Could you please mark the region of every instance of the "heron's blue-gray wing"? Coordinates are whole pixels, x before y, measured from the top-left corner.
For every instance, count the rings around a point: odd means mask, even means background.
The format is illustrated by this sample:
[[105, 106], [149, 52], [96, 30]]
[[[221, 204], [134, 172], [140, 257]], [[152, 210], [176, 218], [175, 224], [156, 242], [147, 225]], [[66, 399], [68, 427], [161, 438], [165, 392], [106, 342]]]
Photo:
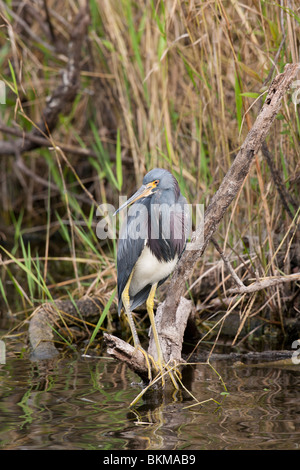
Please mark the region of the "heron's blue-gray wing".
[[191, 224], [190, 210], [186, 200], [181, 194], [176, 203], [169, 205], [168, 203], [154, 204], [151, 205], [151, 225], [150, 236], [148, 243], [152, 251], [159, 260], [170, 261], [176, 256], [180, 257], [185, 248], [187, 240], [190, 234]]
[[[180, 211], [177, 211], [177, 216], [181, 222], [182, 232], [179, 231], [182, 235], [178, 238], [182, 240], [181, 245], [179, 249], [181, 253], [185, 250], [186, 244], [191, 235], [192, 229], [192, 225], [191, 210], [189, 205], [187, 202], [186, 198], [181, 194], [178, 199], [178, 205], [181, 206], [182, 212], [180, 215]], [[179, 227], [180, 223], [178, 220], [178, 225]]]
[[[152, 205], [151, 210], [151, 224], [150, 237], [147, 242], [154, 255], [163, 262], [171, 260], [176, 256], [180, 258], [184, 250], [191, 231], [191, 218], [190, 209], [185, 198], [181, 194], [176, 205], [173, 206], [171, 212], [169, 206], [165, 205]], [[137, 307], [145, 302], [149, 295], [152, 285], [147, 285], [131, 299], [131, 309], [133, 310]], [[158, 282], [158, 287], [167, 280], [169, 275]]]
[[133, 210], [129, 209], [127, 218], [125, 219], [121, 229], [119, 241], [118, 245], [117, 260], [118, 286], [118, 310], [119, 316], [123, 305], [122, 300], [122, 294], [125, 288], [129, 278], [136, 263], [141, 254], [145, 244], [145, 239], [147, 238], [147, 234], [143, 231], [147, 225], [147, 220], [144, 220], [148, 213], [147, 213], [146, 208], [143, 208], [144, 204], [139, 204], [141, 211], [136, 211], [136, 203], [132, 205]]

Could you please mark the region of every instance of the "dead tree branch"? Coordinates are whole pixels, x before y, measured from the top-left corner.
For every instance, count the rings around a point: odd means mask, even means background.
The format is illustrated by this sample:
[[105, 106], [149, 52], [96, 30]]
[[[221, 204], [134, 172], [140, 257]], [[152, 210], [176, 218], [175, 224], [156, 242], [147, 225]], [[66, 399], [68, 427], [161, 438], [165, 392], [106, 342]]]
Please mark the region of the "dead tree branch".
[[[23, 152], [42, 147], [51, 147], [53, 142], [48, 138], [36, 135], [31, 132], [27, 133], [15, 128], [7, 126], [2, 122], [0, 120], [0, 132], [18, 137], [20, 138], [14, 142], [4, 141], [0, 141], [0, 155], [16, 155], [16, 148], [19, 152]], [[84, 148], [59, 142], [55, 142], [55, 145], [61, 149], [65, 153], [69, 153], [83, 157], [89, 157], [98, 158], [96, 152], [89, 148]], [[124, 163], [129, 165], [133, 162], [129, 157], [123, 156], [122, 159]], [[110, 160], [115, 162], [116, 156], [114, 155], [110, 155]], [[20, 149], [21, 141], [23, 146]], [[31, 141], [32, 148], [29, 147]]]
[[299, 68], [299, 64], [288, 64], [285, 68], [284, 72], [275, 77], [270, 87], [264, 104], [252, 128], [249, 132], [234, 161], [224, 178], [219, 189], [212, 199], [205, 213], [203, 226], [198, 227], [193, 234], [190, 248], [199, 245], [198, 249], [187, 249], [183, 255], [172, 278], [165, 303], [162, 319], [163, 326], [167, 329], [176, 323], [176, 314], [180, 299], [185, 289], [185, 283], [192, 272], [194, 265], [202, 256], [207, 246], [229, 206], [238, 193], [244, 182], [248, 174], [255, 155], [256, 155], [268, 133], [273, 122], [280, 108], [282, 98], [290, 86]]
[[[261, 147], [280, 108], [282, 98], [289, 88], [299, 68], [299, 64], [287, 64], [283, 73], [276, 76], [270, 87], [264, 104], [252, 128], [249, 132], [234, 161], [224, 178], [219, 189], [212, 199], [205, 213], [204, 224], [199, 226], [193, 234], [190, 243], [179, 262], [171, 280], [167, 296], [156, 317], [157, 329], [160, 333], [162, 351], [166, 362], [170, 359], [181, 362], [181, 348], [183, 340], [183, 333], [179, 339], [177, 334], [173, 335], [177, 325], [186, 324], [190, 311], [190, 305], [182, 306], [181, 299], [185, 291], [185, 284], [192, 272], [195, 265], [200, 259], [229, 206], [237, 195], [247, 176], [254, 158]], [[113, 337], [110, 337], [110, 354], [120, 360], [121, 356], [116, 354], [113, 345]], [[152, 339], [150, 334], [150, 345]], [[242, 288], [241, 284], [238, 289]]]
[[148, 379], [148, 369], [144, 354], [142, 352], [121, 339], [109, 334], [104, 334], [107, 349], [107, 353], [111, 355], [116, 359], [124, 363], [136, 373], [144, 380], [147, 381]]
[[283, 276], [270, 277], [263, 279], [257, 281], [247, 286], [243, 285], [236, 288], [231, 288], [227, 290], [229, 294], [237, 293], [238, 294], [251, 293], [266, 289], [272, 286], [278, 285], [283, 283], [290, 282], [300, 281], [300, 273], [294, 273], [294, 274]]
[[[19, 143], [20, 141], [24, 142], [24, 146], [19, 150], [23, 151], [28, 150], [26, 141], [30, 141], [34, 147], [51, 147], [52, 145], [51, 141], [47, 138], [30, 133], [26, 133], [18, 129], [7, 126], [2, 122], [0, 120], [0, 131], [5, 134], [13, 135], [20, 138], [14, 142], [10, 142], [2, 141], [0, 145], [0, 155], [14, 155], [16, 146], [19, 148]], [[97, 157], [96, 153], [91, 149], [82, 148], [77, 146], [69, 145], [62, 143], [56, 142], [56, 146], [58, 146], [63, 152], [76, 154], [80, 156], [89, 157], [87, 156]]]

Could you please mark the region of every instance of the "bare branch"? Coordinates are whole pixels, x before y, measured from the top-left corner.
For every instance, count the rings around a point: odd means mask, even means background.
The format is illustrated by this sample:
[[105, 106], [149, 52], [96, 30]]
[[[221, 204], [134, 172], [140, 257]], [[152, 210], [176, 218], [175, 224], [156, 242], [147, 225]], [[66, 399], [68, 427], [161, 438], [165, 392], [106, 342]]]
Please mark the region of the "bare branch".
[[294, 274], [283, 276], [270, 277], [259, 280], [247, 286], [244, 285], [236, 288], [232, 288], [228, 289], [228, 293], [232, 294], [235, 293], [242, 294], [247, 293], [251, 293], [255, 292], [277, 285], [288, 282], [300, 281], [300, 273], [294, 273]]
[[[0, 131], [6, 134], [12, 135], [20, 138], [20, 140], [14, 141], [0, 141], [0, 155], [15, 155], [16, 151], [16, 146], [19, 151], [22, 152], [32, 150], [26, 146], [31, 142], [35, 148], [40, 147], [52, 147], [52, 143], [50, 139], [45, 137], [39, 136], [32, 133], [27, 133], [17, 129], [7, 126], [2, 122], [0, 120]], [[97, 153], [93, 150], [89, 148], [84, 148], [55, 141], [55, 145], [60, 148], [63, 152], [81, 156], [84, 157], [89, 157], [98, 158]], [[132, 160], [128, 157], [122, 156], [122, 161], [126, 164], [132, 164]], [[114, 155], [110, 155], [110, 160], [115, 162], [116, 156]], [[20, 144], [21, 140], [23, 142], [23, 146], [24, 147], [20, 148]]]
[[[299, 68], [299, 64], [287, 64], [283, 73], [275, 77], [270, 87], [264, 104], [252, 128], [249, 132], [236, 157], [228, 172], [225, 176], [219, 189], [212, 199], [205, 213], [204, 220], [204, 227], [198, 227], [192, 237], [192, 243], [199, 247], [197, 250], [186, 250], [178, 264], [170, 284], [167, 297], [164, 304], [164, 315], [162, 315], [162, 327], [165, 331], [172, 327], [176, 322], [176, 314], [180, 299], [184, 292], [185, 288], [185, 283], [192, 272], [195, 263], [199, 261], [213, 235], [229, 206], [238, 193], [244, 182], [248, 174], [255, 155], [259, 150], [270, 129], [273, 122], [280, 108], [282, 98], [290, 86]], [[199, 241], [204, 239], [203, 244]], [[164, 360], [168, 360], [167, 356]]]

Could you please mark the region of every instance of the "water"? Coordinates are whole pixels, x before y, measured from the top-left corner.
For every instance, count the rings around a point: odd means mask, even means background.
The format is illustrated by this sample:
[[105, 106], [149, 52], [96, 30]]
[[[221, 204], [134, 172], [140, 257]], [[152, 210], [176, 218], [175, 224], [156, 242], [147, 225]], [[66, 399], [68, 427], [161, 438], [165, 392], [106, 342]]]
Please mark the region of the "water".
[[200, 364], [185, 371], [183, 379], [187, 388], [200, 401], [208, 400], [201, 406], [188, 407], [195, 403], [187, 392], [174, 394], [171, 390], [163, 396], [159, 390], [150, 392], [130, 410], [129, 405], [141, 390], [137, 376], [124, 366], [106, 358], [89, 359], [80, 357], [62, 358], [51, 364], [32, 363], [26, 358], [8, 357], [6, 364], [0, 365], [0, 449], [75, 449], [122, 450], [137, 449], [141, 450], [256, 449], [298, 449], [300, 444], [300, 367], [280, 368], [236, 368], [229, 362], [213, 362], [214, 366], [226, 384], [229, 393], [224, 395], [224, 388], [217, 374], [207, 365]]

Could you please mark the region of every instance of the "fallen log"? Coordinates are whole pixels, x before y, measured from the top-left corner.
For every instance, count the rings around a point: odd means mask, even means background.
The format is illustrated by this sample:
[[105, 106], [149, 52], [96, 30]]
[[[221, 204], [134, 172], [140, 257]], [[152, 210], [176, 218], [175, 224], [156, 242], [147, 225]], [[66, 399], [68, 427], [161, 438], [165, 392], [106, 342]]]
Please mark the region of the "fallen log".
[[55, 321], [55, 311], [50, 305], [44, 304], [36, 309], [30, 322], [29, 327], [29, 339], [32, 350], [31, 355], [31, 360], [35, 361], [52, 359], [59, 355], [59, 352], [55, 346], [54, 341], [54, 331], [52, 326]]
[[84, 297], [76, 301], [66, 300], [58, 300], [53, 303], [48, 302], [38, 307], [32, 314], [29, 326], [29, 340], [31, 348], [31, 359], [36, 361], [54, 358], [59, 354], [58, 350], [55, 345], [55, 336], [54, 331], [58, 324], [62, 324], [62, 319], [65, 314], [79, 319], [84, 318], [99, 317], [104, 308], [103, 303], [98, 297]]

